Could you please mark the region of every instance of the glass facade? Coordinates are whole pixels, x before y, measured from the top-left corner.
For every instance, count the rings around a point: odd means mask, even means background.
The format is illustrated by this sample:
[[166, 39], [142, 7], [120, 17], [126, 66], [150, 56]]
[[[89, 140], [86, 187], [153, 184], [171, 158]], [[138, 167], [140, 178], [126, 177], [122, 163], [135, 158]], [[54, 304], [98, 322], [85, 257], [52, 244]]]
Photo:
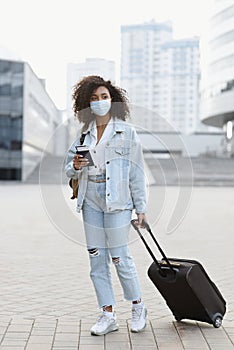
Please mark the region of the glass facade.
[[0, 60], [0, 180], [21, 180], [22, 166], [22, 130], [23, 108], [23, 97], [24, 75], [24, 62], [19, 62]]
[[41, 81], [26, 62], [5, 60], [0, 60], [0, 180], [9, 180], [26, 181], [40, 163], [41, 158], [47, 153], [54, 154], [55, 150], [52, 142], [46, 147], [49, 140], [59, 122], [59, 113], [54, 103], [50, 97]]

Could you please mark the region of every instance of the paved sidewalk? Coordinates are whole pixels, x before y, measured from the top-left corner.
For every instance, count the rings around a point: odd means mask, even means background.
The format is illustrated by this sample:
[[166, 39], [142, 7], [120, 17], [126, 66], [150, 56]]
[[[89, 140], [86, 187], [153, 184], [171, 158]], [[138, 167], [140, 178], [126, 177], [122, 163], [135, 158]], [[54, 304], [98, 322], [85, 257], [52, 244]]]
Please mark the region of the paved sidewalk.
[[[144, 299], [148, 309], [148, 324], [145, 332], [140, 334], [132, 334], [129, 330], [131, 311], [131, 305], [123, 299], [122, 291], [113, 267], [113, 280], [117, 303], [116, 310], [120, 327], [120, 331], [100, 337], [90, 336], [89, 330], [99, 313], [93, 288], [89, 278], [89, 267], [88, 256], [84, 244], [83, 229], [79, 214], [74, 213], [74, 202], [69, 200], [70, 191], [64, 185], [63, 192], [71, 219], [66, 225], [62, 226], [67, 217], [59, 203], [59, 187], [51, 185], [42, 189], [42, 195], [47, 197], [43, 206], [39, 185], [0, 183], [1, 208], [0, 236], [1, 240], [0, 259], [1, 284], [0, 289], [0, 349], [7, 350], [74, 350], [120, 350], [124, 349], [141, 350], [168, 350], [197, 349], [226, 350], [234, 348], [234, 281], [233, 274], [234, 262], [233, 249], [234, 237], [233, 233], [234, 221], [233, 211], [234, 205], [234, 188], [201, 187], [194, 188], [190, 205], [183, 221], [173, 233], [167, 235], [165, 228], [170, 214], [177, 200], [179, 188], [175, 187], [164, 188], [153, 186], [149, 187], [149, 209], [148, 218], [168, 256], [191, 258], [201, 261], [227, 301], [227, 311], [221, 329], [216, 329], [204, 323], [191, 321], [175, 322], [163, 299], [147, 276], [147, 270], [152, 260], [132, 229], [130, 240], [130, 248], [139, 273]], [[184, 191], [183, 201], [188, 200]], [[53, 223], [55, 216], [58, 221]], [[146, 239], [150, 241], [147, 234]]]

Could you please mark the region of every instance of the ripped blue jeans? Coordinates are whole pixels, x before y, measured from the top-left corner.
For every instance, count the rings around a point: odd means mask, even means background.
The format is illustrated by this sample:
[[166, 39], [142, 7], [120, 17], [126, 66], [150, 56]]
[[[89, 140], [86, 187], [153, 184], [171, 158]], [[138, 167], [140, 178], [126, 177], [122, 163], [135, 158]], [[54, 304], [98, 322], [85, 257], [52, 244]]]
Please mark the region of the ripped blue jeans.
[[128, 239], [130, 228], [130, 223], [132, 214], [131, 210], [124, 210], [108, 213], [106, 210], [105, 198], [106, 194], [106, 186], [105, 182], [99, 183], [88, 181], [88, 186], [82, 212], [88, 252], [90, 261], [90, 276], [94, 286], [98, 302], [99, 308], [110, 305], [114, 306], [116, 303], [112, 284], [112, 280], [110, 268], [111, 261], [113, 262], [124, 293], [124, 298], [129, 301], [140, 300], [141, 294], [136, 268], [132, 257], [129, 252]]

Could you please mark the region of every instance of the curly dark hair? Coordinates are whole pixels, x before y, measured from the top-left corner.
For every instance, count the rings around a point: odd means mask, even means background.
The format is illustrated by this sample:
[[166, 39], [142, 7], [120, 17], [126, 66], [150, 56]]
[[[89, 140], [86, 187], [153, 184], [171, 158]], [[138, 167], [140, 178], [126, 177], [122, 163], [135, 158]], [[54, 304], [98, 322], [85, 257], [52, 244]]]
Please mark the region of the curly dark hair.
[[[95, 118], [90, 109], [90, 98], [92, 94], [98, 87], [103, 86], [107, 88], [109, 92], [112, 99], [111, 110], [110, 109], [111, 116], [125, 121], [129, 116], [130, 112], [129, 110], [128, 99], [126, 90], [119, 87], [113, 85], [110, 80], [105, 81], [102, 77], [93, 75], [82, 78], [73, 88], [73, 92], [72, 97], [74, 102], [73, 105], [73, 109], [75, 117], [81, 122], [84, 123], [84, 128], [88, 126]], [[119, 103], [112, 103], [114, 102], [121, 102]]]

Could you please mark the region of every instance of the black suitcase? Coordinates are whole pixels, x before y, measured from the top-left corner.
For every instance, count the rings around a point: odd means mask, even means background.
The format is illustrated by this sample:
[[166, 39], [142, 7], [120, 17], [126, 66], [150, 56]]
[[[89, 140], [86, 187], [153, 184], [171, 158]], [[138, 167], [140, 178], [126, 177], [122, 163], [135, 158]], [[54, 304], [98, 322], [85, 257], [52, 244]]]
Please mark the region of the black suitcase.
[[217, 287], [211, 280], [203, 267], [198, 261], [194, 260], [171, 258], [167, 258], [162, 249], [156, 240], [147, 222], [143, 222], [145, 227], [149, 233], [163, 257], [162, 261], [157, 261], [153, 253], [136, 224], [137, 220], [131, 220], [132, 225], [137, 232], [144, 243], [147, 249], [154, 261], [150, 266], [148, 270], [148, 276], [162, 295], [177, 321], [184, 319], [188, 319], [205, 322], [212, 324], [215, 328], [219, 328], [222, 323], [223, 317], [226, 311], [226, 303]]

